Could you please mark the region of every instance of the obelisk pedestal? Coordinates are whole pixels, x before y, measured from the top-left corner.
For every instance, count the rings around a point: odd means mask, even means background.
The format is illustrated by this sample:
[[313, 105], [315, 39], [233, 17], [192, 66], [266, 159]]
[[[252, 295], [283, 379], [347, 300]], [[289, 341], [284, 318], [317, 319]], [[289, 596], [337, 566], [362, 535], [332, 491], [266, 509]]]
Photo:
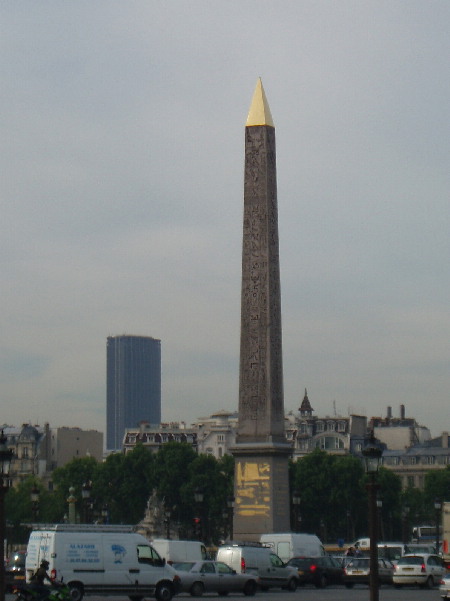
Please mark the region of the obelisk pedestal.
[[235, 508], [232, 537], [237, 540], [259, 540], [260, 534], [288, 531], [290, 522], [289, 501], [288, 462], [292, 447], [286, 441], [284, 426], [281, 309], [276, 171], [275, 128], [262, 84], [259, 78], [254, 94], [246, 125], [245, 142], [244, 218], [243, 227], [241, 318], [239, 404], [238, 434], [232, 452], [235, 458]]

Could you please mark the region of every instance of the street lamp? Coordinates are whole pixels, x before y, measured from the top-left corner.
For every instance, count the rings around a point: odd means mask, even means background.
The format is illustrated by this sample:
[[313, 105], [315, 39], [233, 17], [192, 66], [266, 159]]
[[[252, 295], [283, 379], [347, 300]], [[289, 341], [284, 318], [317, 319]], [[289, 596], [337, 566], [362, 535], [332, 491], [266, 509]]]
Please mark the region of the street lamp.
[[410, 508], [409, 506], [404, 506], [402, 514], [403, 516], [403, 541], [405, 545], [409, 542], [409, 521], [408, 519]]
[[109, 524], [109, 508], [107, 504], [104, 504], [102, 507], [101, 511], [102, 521], [105, 524]]
[[434, 503], [436, 522], [436, 551], [437, 555], [439, 553], [440, 535], [439, 528], [440, 530], [441, 514], [442, 503], [439, 499], [435, 499]]
[[170, 524], [171, 512], [169, 508], [166, 508], [164, 512], [164, 521], [166, 528], [166, 536], [167, 540], [170, 540]]
[[7, 438], [2, 429], [0, 437], [0, 520], [0, 566], [2, 571], [2, 576], [0, 579], [0, 601], [5, 601], [5, 584], [4, 571], [5, 551], [4, 544], [6, 531], [5, 508], [5, 495], [7, 492], [10, 484], [9, 477], [10, 468], [13, 455], [13, 451], [7, 448]]
[[74, 494], [75, 490], [74, 486], [70, 486], [69, 489], [69, 495], [67, 499], [68, 507], [68, 523], [73, 524], [77, 523], [76, 522], [76, 498]]
[[83, 518], [85, 524], [89, 523], [89, 507], [92, 488], [92, 484], [91, 481], [86, 481], [88, 482], [83, 483], [82, 488], [81, 495], [82, 493], [83, 509], [84, 514]]
[[233, 521], [234, 515], [235, 497], [231, 495], [227, 499], [228, 516], [229, 524], [229, 536], [230, 542], [233, 538]]
[[378, 601], [379, 597], [378, 566], [377, 527], [377, 508], [376, 503], [377, 491], [379, 487], [376, 478], [382, 454], [382, 450], [377, 446], [372, 429], [368, 445], [362, 451], [365, 462], [365, 468], [369, 478], [367, 488], [369, 495], [369, 525], [370, 547], [370, 574], [369, 578], [370, 596], [370, 601]]
[[377, 493], [376, 502], [377, 509], [378, 531], [378, 540], [382, 540], [384, 539], [383, 532], [382, 509], [383, 503], [381, 498]]
[[39, 513], [39, 507], [40, 493], [39, 489], [36, 484], [35, 482], [30, 493], [33, 521], [37, 522], [38, 517]]
[[298, 532], [299, 528], [299, 511], [301, 499], [300, 493], [298, 490], [294, 490], [292, 494], [293, 516], [294, 521], [293, 528], [294, 532]]

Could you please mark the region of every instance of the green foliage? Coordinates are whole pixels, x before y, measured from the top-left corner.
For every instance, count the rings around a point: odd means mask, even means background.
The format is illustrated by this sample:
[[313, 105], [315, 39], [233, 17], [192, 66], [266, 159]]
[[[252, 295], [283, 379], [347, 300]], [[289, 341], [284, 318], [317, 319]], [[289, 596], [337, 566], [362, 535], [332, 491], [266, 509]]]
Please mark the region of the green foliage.
[[428, 471], [425, 476], [424, 487], [424, 503], [431, 513], [430, 517], [434, 515], [434, 502], [436, 498], [442, 502], [450, 500], [450, 466], [446, 466], [446, 469], [434, 470]]
[[305, 532], [315, 533], [330, 542], [336, 542], [340, 539], [352, 538], [355, 532], [359, 532], [367, 513], [367, 502], [363, 482], [364, 475], [362, 466], [359, 460], [351, 456], [338, 456], [329, 454], [322, 450], [316, 448], [313, 452], [298, 460], [291, 468], [292, 485], [291, 490], [299, 490], [301, 498], [300, 510], [301, 518], [301, 529]]

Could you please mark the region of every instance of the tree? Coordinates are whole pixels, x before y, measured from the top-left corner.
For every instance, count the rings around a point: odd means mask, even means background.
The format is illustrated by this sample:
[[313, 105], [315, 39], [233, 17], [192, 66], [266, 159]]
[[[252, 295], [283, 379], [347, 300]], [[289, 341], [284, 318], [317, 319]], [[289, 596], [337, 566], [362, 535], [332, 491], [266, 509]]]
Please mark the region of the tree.
[[352, 533], [359, 532], [367, 514], [367, 502], [366, 493], [363, 487], [363, 469], [360, 461], [352, 456], [335, 456], [316, 448], [313, 452], [298, 460], [291, 468], [291, 490], [297, 489], [300, 493], [301, 499], [300, 509], [302, 529], [306, 532], [317, 533], [323, 538], [334, 541], [348, 537], [348, 528], [347, 517], [350, 513], [352, 524]]

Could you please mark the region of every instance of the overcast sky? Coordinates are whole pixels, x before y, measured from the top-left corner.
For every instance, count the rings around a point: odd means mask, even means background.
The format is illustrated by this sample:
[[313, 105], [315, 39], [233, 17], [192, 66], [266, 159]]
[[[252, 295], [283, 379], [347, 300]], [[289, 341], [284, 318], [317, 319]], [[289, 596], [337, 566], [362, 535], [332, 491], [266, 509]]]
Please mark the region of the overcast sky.
[[238, 397], [244, 126], [257, 78], [261, 76], [276, 127], [285, 399], [285, 411], [298, 409], [306, 387], [317, 416], [354, 413], [385, 416], [388, 405], [398, 417], [400, 405], [435, 435], [450, 429], [450, 208], [450, 79], [449, 0], [235, 1], [32, 0], [0, 3], [1, 121], [1, 334], [0, 340], [1, 406], [0, 422], [17, 425], [26, 422], [106, 430], [106, 336], [132, 333], [162, 340], [162, 419], [191, 421], [221, 409], [237, 410]]

